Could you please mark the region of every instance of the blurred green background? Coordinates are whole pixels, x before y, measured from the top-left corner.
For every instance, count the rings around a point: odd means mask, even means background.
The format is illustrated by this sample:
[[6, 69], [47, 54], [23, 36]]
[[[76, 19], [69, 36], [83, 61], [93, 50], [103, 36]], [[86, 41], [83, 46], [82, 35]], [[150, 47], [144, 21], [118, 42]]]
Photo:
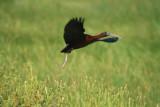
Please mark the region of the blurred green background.
[[[160, 107], [160, 64], [160, 9], [160, 0], [76, 0], [0, 0], [0, 106], [5, 107], [86, 107]], [[68, 63], [63, 70], [60, 65], [63, 63], [64, 55], [59, 52], [65, 45], [63, 38], [63, 32], [65, 24], [73, 17], [78, 17], [81, 16], [85, 17], [85, 23], [86, 33], [93, 35], [105, 31], [112, 32], [121, 35], [121, 39], [116, 44], [96, 43], [75, 51], [69, 55]]]

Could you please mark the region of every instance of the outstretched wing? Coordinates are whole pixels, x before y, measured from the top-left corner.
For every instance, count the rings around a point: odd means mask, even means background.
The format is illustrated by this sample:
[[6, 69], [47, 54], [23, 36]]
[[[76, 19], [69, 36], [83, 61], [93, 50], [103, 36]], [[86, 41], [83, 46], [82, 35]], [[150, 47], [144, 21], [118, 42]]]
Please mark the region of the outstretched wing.
[[67, 45], [68, 44], [76, 44], [81, 42], [85, 40], [85, 34], [84, 36], [85, 29], [83, 27], [84, 19], [82, 18], [74, 18], [70, 20], [66, 25], [64, 31], [64, 39]]

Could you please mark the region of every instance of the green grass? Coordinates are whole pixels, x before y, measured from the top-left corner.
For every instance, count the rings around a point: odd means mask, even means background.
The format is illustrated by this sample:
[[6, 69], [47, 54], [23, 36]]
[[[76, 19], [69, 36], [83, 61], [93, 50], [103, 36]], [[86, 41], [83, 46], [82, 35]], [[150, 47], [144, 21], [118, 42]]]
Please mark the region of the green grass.
[[[79, 0], [77, 1], [69, 0], [2, 0], [0, 2], [0, 106], [5, 107], [159, 107], [160, 105], [160, 65], [159, 67], [160, 59], [160, 15], [159, 0], [131, 0], [123, 0], [119, 1], [111, 0]], [[90, 34], [95, 34], [104, 31], [109, 31], [121, 35], [122, 39], [118, 42], [114, 44], [96, 43], [89, 46], [73, 52], [69, 57], [68, 62], [64, 69], [60, 68], [65, 56], [59, 52], [64, 47], [63, 34], [63, 30], [66, 23], [69, 19], [76, 16], [84, 16], [86, 20], [85, 24], [86, 32]]]

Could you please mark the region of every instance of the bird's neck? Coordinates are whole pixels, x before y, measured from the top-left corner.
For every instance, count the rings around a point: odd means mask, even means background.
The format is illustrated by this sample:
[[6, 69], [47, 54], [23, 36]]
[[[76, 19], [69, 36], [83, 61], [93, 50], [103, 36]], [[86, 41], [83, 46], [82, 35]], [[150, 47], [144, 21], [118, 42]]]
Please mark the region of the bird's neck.
[[86, 41], [90, 42], [93, 42], [99, 40], [101, 38], [106, 37], [106, 35], [104, 35], [101, 33], [93, 36], [86, 34], [86, 39], [85, 37]]

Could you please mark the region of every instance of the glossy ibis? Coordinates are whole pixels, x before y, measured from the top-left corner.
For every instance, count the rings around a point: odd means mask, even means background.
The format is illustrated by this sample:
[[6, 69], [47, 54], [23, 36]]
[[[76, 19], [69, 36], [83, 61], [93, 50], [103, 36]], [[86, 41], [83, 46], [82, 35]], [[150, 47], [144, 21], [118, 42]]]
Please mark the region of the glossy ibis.
[[[69, 21], [66, 25], [64, 29], [64, 39], [66, 44], [65, 48], [61, 50], [62, 53], [71, 53], [74, 49], [78, 49], [86, 46], [90, 44], [98, 41], [102, 41], [110, 43], [116, 42], [118, 40], [118, 36], [115, 35], [109, 32], [103, 32], [93, 36], [88, 34], [84, 34], [85, 30], [83, 26], [84, 22], [84, 18], [80, 17], [81, 18], [73, 18], [70, 20]], [[61, 66], [65, 67], [64, 66], [67, 61], [67, 54], [66, 55], [65, 60], [63, 65]]]

